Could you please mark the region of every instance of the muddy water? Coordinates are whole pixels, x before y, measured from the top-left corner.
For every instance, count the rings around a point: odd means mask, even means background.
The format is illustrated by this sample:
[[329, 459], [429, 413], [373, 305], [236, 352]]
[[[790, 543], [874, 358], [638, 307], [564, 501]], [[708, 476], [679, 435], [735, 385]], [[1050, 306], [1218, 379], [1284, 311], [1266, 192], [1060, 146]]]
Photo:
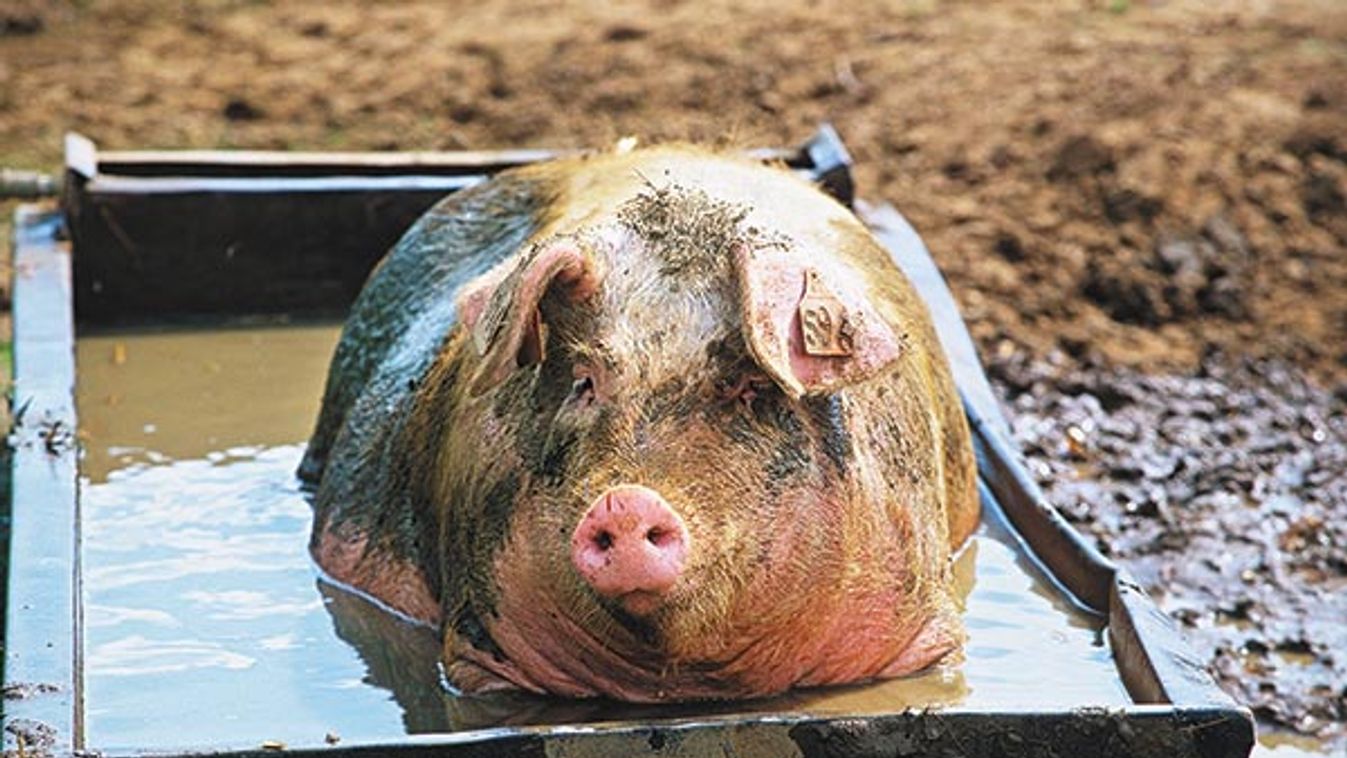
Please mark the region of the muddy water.
[[339, 330], [329, 325], [102, 335], [79, 340], [79, 405], [85, 450], [82, 465], [87, 734], [91, 748], [241, 748], [276, 739], [293, 747], [370, 742], [400, 735], [510, 724], [536, 724], [753, 712], [872, 713], [927, 706], [1030, 707], [1126, 704], [1099, 623], [1070, 610], [1022, 563], [998, 524], [985, 524], [958, 562], [970, 638], [965, 657], [918, 676], [874, 685], [797, 693], [770, 701], [654, 708], [550, 701], [531, 697], [454, 698], [440, 689], [434, 633], [387, 615], [360, 598], [324, 583], [306, 553], [310, 511], [293, 475], [316, 412], [327, 360]]

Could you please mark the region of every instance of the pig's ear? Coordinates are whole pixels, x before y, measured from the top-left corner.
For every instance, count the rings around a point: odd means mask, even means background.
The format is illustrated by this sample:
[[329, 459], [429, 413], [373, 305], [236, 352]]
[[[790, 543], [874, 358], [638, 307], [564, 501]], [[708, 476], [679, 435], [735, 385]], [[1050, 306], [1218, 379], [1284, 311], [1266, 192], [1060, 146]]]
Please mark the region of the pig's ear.
[[735, 251], [735, 265], [745, 341], [757, 364], [792, 397], [826, 394], [874, 376], [893, 363], [901, 353], [901, 342], [870, 303], [863, 279], [844, 265], [821, 257], [817, 264], [794, 253], [774, 248], [760, 249], [741, 244]]
[[516, 259], [515, 263], [490, 272], [467, 284], [458, 295], [458, 310], [474, 351], [482, 359], [469, 385], [471, 395], [477, 396], [501, 383], [516, 369], [540, 363], [545, 356], [546, 333], [539, 306], [548, 291], [560, 291], [568, 300], [577, 301], [591, 297], [599, 286], [593, 256], [570, 239], [556, 238], [538, 244]]

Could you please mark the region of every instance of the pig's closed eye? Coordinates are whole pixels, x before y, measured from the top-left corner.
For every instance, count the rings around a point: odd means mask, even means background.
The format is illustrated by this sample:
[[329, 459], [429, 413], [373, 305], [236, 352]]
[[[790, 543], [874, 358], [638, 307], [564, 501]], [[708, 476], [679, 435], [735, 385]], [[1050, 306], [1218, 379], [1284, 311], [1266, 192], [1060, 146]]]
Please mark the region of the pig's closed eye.
[[740, 406], [751, 409], [755, 401], [766, 393], [770, 393], [775, 385], [766, 377], [759, 374], [746, 374], [733, 383], [724, 387], [723, 397], [727, 400], [735, 403]]
[[595, 396], [595, 392], [593, 379], [587, 375], [576, 379], [572, 387], [570, 395], [567, 402], [581, 408], [590, 406], [594, 402]]

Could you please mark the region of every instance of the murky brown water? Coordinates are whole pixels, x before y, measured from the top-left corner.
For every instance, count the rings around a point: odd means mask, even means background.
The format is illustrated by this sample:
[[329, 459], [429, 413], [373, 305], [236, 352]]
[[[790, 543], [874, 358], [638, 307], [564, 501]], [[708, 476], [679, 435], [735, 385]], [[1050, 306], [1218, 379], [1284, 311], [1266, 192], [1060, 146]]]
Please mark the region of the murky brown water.
[[87, 741], [94, 748], [239, 748], [277, 739], [293, 747], [322, 745], [328, 733], [341, 737], [342, 745], [395, 738], [399, 735], [509, 724], [538, 724], [755, 712], [872, 713], [939, 705], [1056, 707], [1127, 704], [1098, 622], [1069, 608], [1022, 563], [1001, 526], [985, 523], [957, 566], [967, 592], [965, 620], [970, 637], [964, 658], [915, 677], [865, 686], [801, 692], [768, 701], [664, 707], [636, 707], [518, 697], [456, 699], [440, 689], [435, 634], [407, 624], [322, 581], [306, 552], [310, 511], [293, 475], [316, 412], [336, 325], [101, 335], [78, 341], [80, 417], [85, 451], [82, 462]]

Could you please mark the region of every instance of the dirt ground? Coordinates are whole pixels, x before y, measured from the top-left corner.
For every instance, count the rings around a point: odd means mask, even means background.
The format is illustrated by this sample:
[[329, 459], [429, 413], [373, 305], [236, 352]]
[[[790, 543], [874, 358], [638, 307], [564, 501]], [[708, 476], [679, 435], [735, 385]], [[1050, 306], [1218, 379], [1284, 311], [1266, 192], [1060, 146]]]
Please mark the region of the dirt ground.
[[[1257, 519], [1222, 517], [1223, 508], [1260, 512], [1272, 497], [1295, 496], [1310, 509], [1286, 513], [1270, 549], [1288, 566], [1267, 598], [1319, 637], [1288, 643], [1256, 625], [1189, 623], [1228, 688], [1266, 722], [1312, 734], [1339, 734], [1347, 717], [1345, 618], [1315, 620], [1327, 607], [1307, 599], [1335, 588], [1340, 600], [1347, 501], [1311, 497], [1341, 479], [1241, 490], [1244, 473], [1206, 483], [1239, 493], [1238, 504], [1201, 501], [1184, 488], [1199, 479], [1199, 469], [1165, 470], [1155, 481], [1172, 505], [1155, 531], [1144, 491], [1127, 489], [1152, 479], [1109, 473], [1113, 463], [1158, 450], [1191, 457], [1190, 465], [1244, 471], [1250, 483], [1284, 461], [1342, 442], [1347, 401], [1347, 6], [1339, 0], [985, 2], [262, 2], [257, 0], [0, 0], [0, 165], [54, 170], [58, 165], [61, 133], [81, 130], [106, 147], [251, 147], [380, 150], [599, 146], [635, 134], [646, 141], [681, 138], [735, 145], [795, 145], [821, 121], [832, 121], [853, 151], [861, 194], [895, 203], [921, 231], [956, 293], [1011, 405], [1028, 419], [1046, 413], [1055, 425], [1017, 428], [1031, 456], [1047, 469], [1085, 454], [1050, 436], [1088, 419], [1156, 423], [1173, 408], [1190, 408], [1212, 380], [1223, 397], [1266, 398], [1267, 407], [1310, 405], [1322, 434], [1293, 449], [1256, 452], [1257, 422], [1232, 438], [1243, 455], [1224, 460], [1198, 443], [1118, 436], [1116, 449], [1090, 448], [1104, 494], [1081, 496], [1063, 469], [1046, 484], [1082, 525], [1113, 524], [1095, 533], [1160, 594], [1171, 581], [1194, 591], [1165, 606], [1180, 621], [1213, 616], [1232, 600], [1199, 590], [1204, 579], [1170, 568], [1183, 565], [1183, 550], [1158, 547], [1213, 522], [1217, 551]], [[1249, 409], [1238, 402], [1173, 412], [1194, 424], [1234, 423]], [[1083, 388], [1120, 382], [1146, 400], [1116, 405]]]

